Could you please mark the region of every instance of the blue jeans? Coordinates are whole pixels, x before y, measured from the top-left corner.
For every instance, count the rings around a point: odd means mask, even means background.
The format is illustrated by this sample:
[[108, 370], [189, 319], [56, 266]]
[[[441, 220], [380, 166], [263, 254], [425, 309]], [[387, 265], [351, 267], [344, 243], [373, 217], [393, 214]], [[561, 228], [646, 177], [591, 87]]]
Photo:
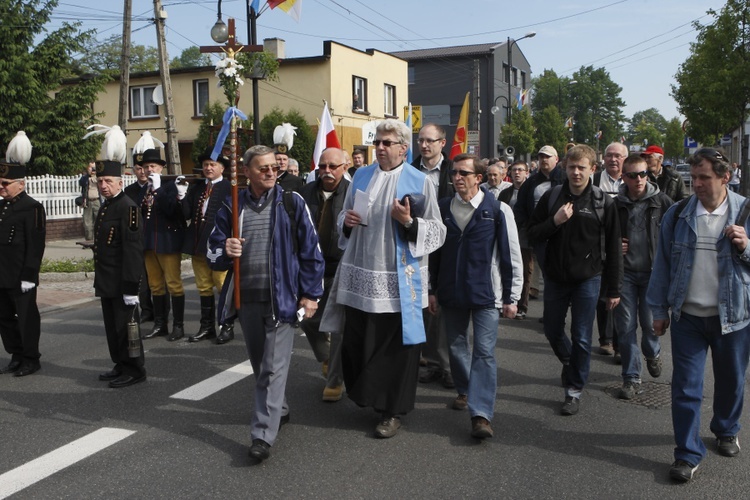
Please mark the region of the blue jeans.
[[714, 379], [713, 417], [710, 424], [710, 431], [718, 437], [736, 436], [740, 429], [739, 419], [742, 413], [745, 377], [750, 351], [750, 326], [734, 332], [722, 335], [719, 316], [702, 318], [690, 315], [683, 311], [679, 321], [671, 322], [673, 367], [672, 390], [672, 416], [676, 447], [674, 453], [675, 458], [697, 465], [706, 454], [706, 448], [700, 437], [700, 413], [703, 396], [704, 373], [707, 351], [711, 349]]
[[[653, 329], [653, 316], [649, 307], [646, 302], [646, 296], [651, 272], [635, 272], [625, 271], [623, 277], [620, 304], [614, 309], [619, 348], [622, 360], [622, 377], [624, 382], [640, 382], [642, 369], [641, 350], [645, 357], [651, 359], [660, 355], [660, 342]], [[639, 322], [642, 334], [640, 351], [637, 340], [637, 328]]]
[[[497, 389], [497, 365], [494, 353], [498, 334], [499, 314], [497, 309], [493, 307], [484, 309], [465, 309], [442, 307], [443, 317], [449, 348], [451, 371], [458, 394], [467, 395], [468, 407], [471, 417], [480, 416], [492, 421]], [[469, 353], [468, 330], [470, 318], [473, 322], [473, 350]]]
[[[596, 306], [599, 296], [601, 276], [597, 275], [577, 284], [563, 284], [545, 277], [544, 304], [544, 332], [555, 354], [564, 365], [568, 365], [566, 388], [566, 396], [579, 397], [589, 376], [591, 343]], [[569, 304], [571, 305], [571, 338], [566, 337], [565, 322]]]

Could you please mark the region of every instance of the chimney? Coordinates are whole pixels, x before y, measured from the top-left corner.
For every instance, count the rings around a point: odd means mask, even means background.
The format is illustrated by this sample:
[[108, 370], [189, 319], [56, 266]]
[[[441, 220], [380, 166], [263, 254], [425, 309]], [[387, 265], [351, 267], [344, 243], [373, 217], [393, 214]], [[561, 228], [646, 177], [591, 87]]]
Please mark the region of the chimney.
[[285, 40], [278, 38], [266, 38], [263, 42], [264, 51], [269, 53], [276, 59], [285, 59]]

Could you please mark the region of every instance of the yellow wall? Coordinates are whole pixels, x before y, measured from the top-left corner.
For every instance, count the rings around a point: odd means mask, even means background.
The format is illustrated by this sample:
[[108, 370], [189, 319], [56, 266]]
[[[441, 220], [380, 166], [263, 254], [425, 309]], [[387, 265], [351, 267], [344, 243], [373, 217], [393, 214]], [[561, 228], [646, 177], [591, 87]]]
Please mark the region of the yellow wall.
[[[384, 83], [396, 86], [396, 114], [402, 118], [404, 107], [408, 102], [407, 62], [379, 51], [364, 52], [330, 41], [330, 57], [303, 58], [282, 60], [279, 70], [279, 82], [261, 81], [259, 85], [260, 118], [276, 106], [284, 111], [297, 109], [316, 130], [323, 108], [323, 100], [327, 100], [333, 115], [332, 119], [343, 148], [350, 150], [362, 142], [361, 126], [368, 121], [383, 119]], [[224, 102], [225, 98], [218, 84], [212, 67], [171, 72], [176, 126], [184, 172], [189, 172], [189, 160], [184, 153], [197, 135], [201, 119], [193, 117], [193, 80], [208, 78], [209, 102]], [[163, 116], [165, 106], [160, 106], [160, 117], [152, 119], [130, 119], [128, 123], [128, 145], [132, 148], [143, 130], [149, 130], [158, 140], [167, 141]], [[106, 85], [105, 93], [101, 94], [94, 108], [95, 113], [104, 113], [100, 121], [104, 125], [117, 124], [119, 81], [113, 81]], [[369, 115], [354, 113], [352, 109], [352, 75], [368, 79], [367, 103]], [[238, 107], [249, 115], [253, 113], [252, 104], [251, 83], [248, 79], [242, 89]], [[158, 76], [134, 76], [130, 80], [130, 87], [161, 83]]]

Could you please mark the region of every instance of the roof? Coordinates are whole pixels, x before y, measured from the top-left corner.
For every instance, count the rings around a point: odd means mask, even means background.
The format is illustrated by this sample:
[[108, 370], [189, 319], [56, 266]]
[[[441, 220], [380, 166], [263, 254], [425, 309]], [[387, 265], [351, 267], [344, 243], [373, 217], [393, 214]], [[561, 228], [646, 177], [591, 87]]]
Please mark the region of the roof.
[[390, 52], [391, 55], [407, 60], [414, 59], [421, 59], [445, 57], [458, 56], [464, 56], [485, 55], [491, 53], [498, 47], [507, 42], [495, 42], [491, 43], [436, 48], [405, 51]]

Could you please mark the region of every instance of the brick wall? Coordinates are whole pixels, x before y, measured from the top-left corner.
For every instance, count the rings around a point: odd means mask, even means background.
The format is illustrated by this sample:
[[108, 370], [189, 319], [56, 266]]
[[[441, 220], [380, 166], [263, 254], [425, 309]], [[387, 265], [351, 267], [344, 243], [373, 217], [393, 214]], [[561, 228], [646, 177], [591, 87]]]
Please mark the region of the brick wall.
[[80, 238], [83, 241], [84, 235], [82, 217], [77, 217], [73, 219], [66, 219], [48, 220], [46, 228], [46, 240], [49, 241]]

